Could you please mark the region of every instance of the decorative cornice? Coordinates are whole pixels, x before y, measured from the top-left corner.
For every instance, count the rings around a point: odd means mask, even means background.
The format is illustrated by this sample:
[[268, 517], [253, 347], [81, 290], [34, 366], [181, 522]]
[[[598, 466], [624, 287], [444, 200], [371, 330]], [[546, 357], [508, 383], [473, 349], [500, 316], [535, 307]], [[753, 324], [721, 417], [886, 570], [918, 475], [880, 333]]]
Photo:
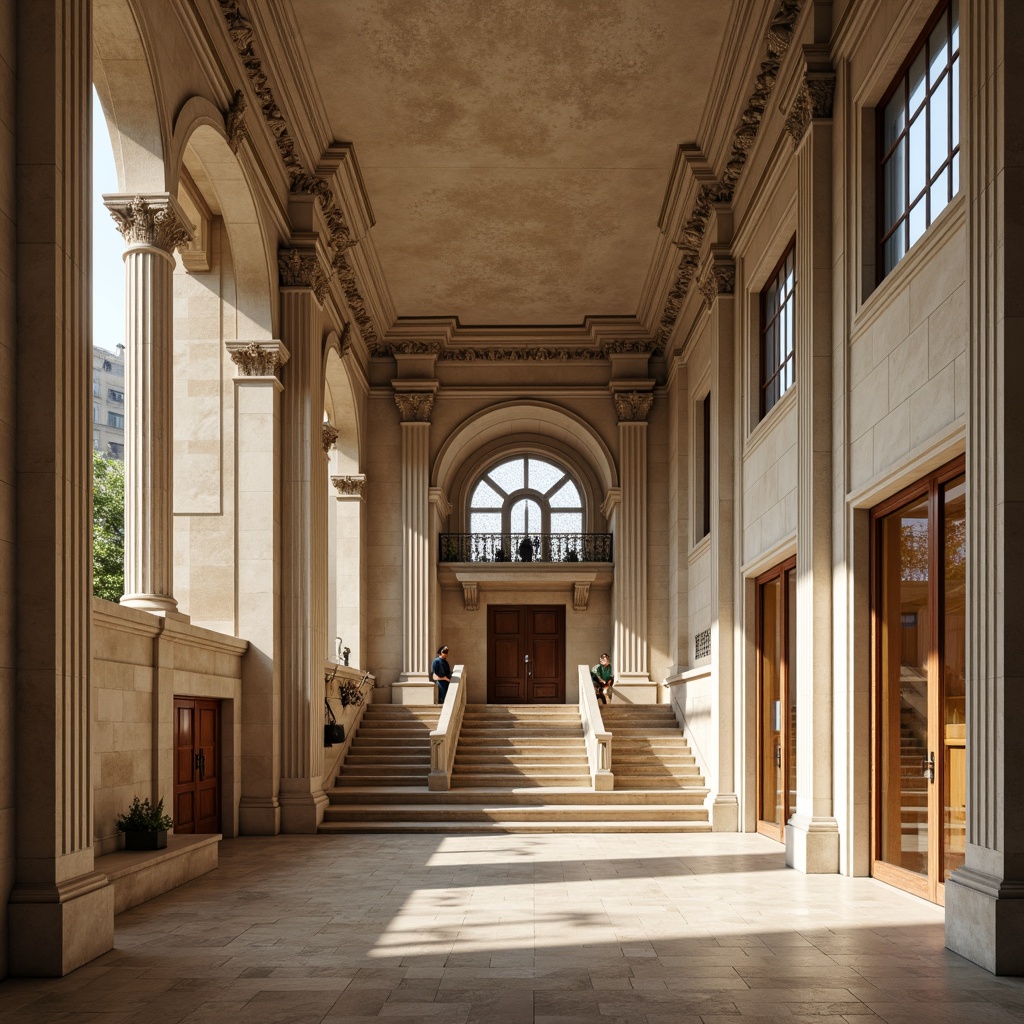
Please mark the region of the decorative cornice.
[[719, 295], [732, 295], [735, 290], [735, 264], [731, 261], [721, 261], [717, 260], [711, 262], [706, 272], [698, 284], [706, 305], [709, 309]]
[[793, 149], [797, 148], [802, 140], [812, 119], [831, 119], [833, 112], [835, 81], [835, 74], [808, 73], [800, 87], [792, 105], [784, 126], [793, 141]]
[[103, 199], [127, 245], [137, 245], [158, 248], [169, 254], [192, 238], [193, 228], [177, 201], [168, 194], [105, 195]]
[[346, 497], [363, 497], [366, 480], [365, 475], [361, 474], [352, 475], [332, 476], [331, 481], [339, 496]]
[[328, 454], [335, 445], [339, 436], [339, 431], [334, 425], [327, 421], [322, 421], [321, 441], [324, 453]]
[[403, 422], [429, 422], [435, 398], [434, 392], [404, 392], [395, 394], [395, 402], [401, 413]]
[[225, 116], [225, 128], [229, 147], [233, 153], [237, 153], [242, 142], [250, 137], [244, 115], [247, 107], [247, 103], [243, 91], [240, 89], [235, 92]]
[[623, 339], [606, 341], [602, 346], [602, 351], [605, 355], [618, 354], [648, 354], [654, 351], [655, 346], [653, 341], [644, 339]]
[[353, 239], [344, 214], [327, 182], [305, 168], [296, 152], [296, 146], [288, 125], [269, 85], [261, 58], [255, 53], [254, 42], [255, 35], [250, 21], [242, 14], [237, 0], [217, 0], [228, 24], [228, 31], [259, 103], [262, 115], [269, 128], [291, 181], [290, 188], [293, 193], [310, 193], [318, 197], [331, 234], [332, 267], [337, 273], [348, 304], [366, 344], [376, 343], [377, 335], [352, 267], [345, 252], [358, 241]]
[[690, 215], [686, 220], [677, 244], [681, 255], [675, 279], [669, 290], [656, 333], [656, 352], [662, 352], [674, 327], [697, 268], [704, 235], [713, 205], [718, 202], [730, 202], [750, 151], [753, 146], [784, 56], [792, 42], [794, 26], [804, 0], [779, 0], [764, 37], [764, 58], [761, 63], [754, 91], [749, 98], [735, 131], [729, 159], [720, 181], [700, 186]]
[[438, 358], [445, 361], [536, 362], [562, 361], [592, 361], [604, 359], [604, 353], [595, 348], [564, 348], [538, 346], [515, 348], [456, 348], [443, 350]]
[[645, 422], [653, 404], [653, 394], [649, 392], [633, 392], [618, 392], [613, 396], [618, 422]]
[[317, 254], [314, 250], [282, 249], [278, 255], [278, 266], [281, 285], [285, 287], [302, 287], [312, 289], [318, 301], [323, 304], [327, 291], [327, 277]]
[[287, 362], [288, 353], [279, 342], [265, 343], [254, 341], [248, 343], [230, 342], [226, 344], [230, 357], [238, 368], [240, 376], [256, 376], [265, 377], [276, 376], [278, 368]]

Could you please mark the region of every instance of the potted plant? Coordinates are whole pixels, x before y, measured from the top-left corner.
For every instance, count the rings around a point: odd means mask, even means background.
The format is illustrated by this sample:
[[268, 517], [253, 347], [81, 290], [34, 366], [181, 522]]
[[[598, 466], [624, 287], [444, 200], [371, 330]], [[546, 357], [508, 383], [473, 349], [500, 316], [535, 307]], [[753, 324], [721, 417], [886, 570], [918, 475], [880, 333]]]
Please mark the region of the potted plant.
[[117, 829], [125, 835], [125, 850], [153, 850], [167, 848], [167, 831], [173, 827], [172, 818], [164, 813], [164, 803], [162, 798], [154, 808], [149, 799], [141, 800], [136, 796], [127, 812], [118, 816], [116, 821]]

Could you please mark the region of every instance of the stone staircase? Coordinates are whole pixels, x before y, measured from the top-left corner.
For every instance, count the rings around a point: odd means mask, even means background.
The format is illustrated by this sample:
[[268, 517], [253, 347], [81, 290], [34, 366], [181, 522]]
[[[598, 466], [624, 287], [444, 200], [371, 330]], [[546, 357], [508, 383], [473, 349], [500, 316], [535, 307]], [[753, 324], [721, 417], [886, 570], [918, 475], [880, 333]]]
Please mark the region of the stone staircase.
[[711, 830], [703, 800], [708, 792], [669, 709], [622, 706], [623, 715], [606, 715], [606, 729], [614, 716], [623, 735], [613, 735], [613, 757], [617, 773], [615, 791], [595, 792], [591, 785], [581, 722], [576, 706], [470, 705], [466, 708], [449, 791], [430, 792], [427, 787], [430, 729], [435, 727], [440, 709], [370, 705], [334, 787], [327, 792], [330, 800], [320, 833], [421, 833], [679, 832]]

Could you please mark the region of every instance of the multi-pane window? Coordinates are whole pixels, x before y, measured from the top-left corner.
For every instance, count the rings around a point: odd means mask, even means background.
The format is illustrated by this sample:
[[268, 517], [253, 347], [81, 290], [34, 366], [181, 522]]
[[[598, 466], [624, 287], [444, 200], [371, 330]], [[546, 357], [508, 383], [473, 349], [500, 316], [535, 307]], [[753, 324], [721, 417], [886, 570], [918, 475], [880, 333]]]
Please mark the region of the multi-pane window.
[[123, 414], [108, 411], [107, 418], [107, 425], [114, 428], [123, 429], [124, 425], [124, 418]]
[[880, 104], [882, 114], [879, 127], [880, 187], [882, 192], [880, 234], [880, 278], [886, 276], [960, 189], [960, 63], [960, 44], [958, 0], [951, 0], [938, 11], [902, 71]]
[[762, 293], [761, 302], [761, 393], [760, 411], [763, 418], [795, 382], [795, 244], [791, 244], [774, 275]]
[[503, 462], [483, 474], [473, 490], [470, 501], [469, 524], [471, 533], [534, 534], [582, 533], [583, 529], [583, 503], [579, 488], [566, 471], [550, 462], [530, 456], [519, 456]]
[[113, 402], [124, 403], [124, 395], [123, 391], [108, 389], [108, 400]]

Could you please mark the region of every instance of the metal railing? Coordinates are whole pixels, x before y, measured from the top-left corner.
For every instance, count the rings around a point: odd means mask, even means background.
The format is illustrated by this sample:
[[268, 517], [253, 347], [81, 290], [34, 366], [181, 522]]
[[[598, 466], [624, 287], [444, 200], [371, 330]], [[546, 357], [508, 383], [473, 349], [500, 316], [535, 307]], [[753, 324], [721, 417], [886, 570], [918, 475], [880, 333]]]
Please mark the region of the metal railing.
[[453, 670], [437, 728], [430, 733], [431, 769], [428, 778], [428, 788], [432, 791], [445, 791], [449, 789], [454, 760], [466, 704], [465, 666], [457, 664]]
[[509, 562], [513, 563], [536, 562], [612, 562], [612, 534], [604, 533], [444, 533], [439, 536], [438, 561], [443, 562]]

